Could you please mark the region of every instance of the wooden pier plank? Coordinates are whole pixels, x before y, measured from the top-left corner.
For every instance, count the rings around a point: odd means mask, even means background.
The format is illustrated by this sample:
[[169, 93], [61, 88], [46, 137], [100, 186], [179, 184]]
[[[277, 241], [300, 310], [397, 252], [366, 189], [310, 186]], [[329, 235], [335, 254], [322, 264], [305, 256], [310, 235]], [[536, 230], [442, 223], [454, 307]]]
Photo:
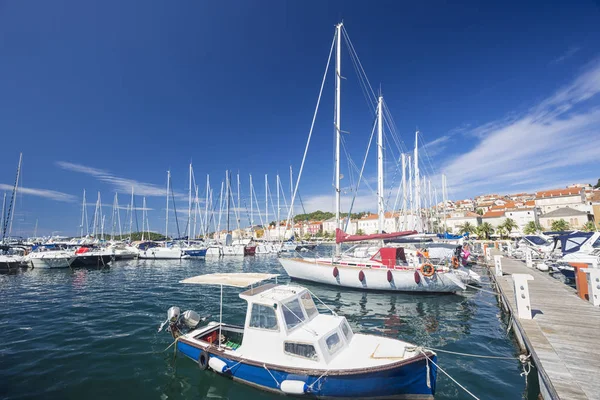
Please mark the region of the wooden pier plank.
[[512, 315], [517, 316], [512, 274], [531, 274], [535, 280], [528, 281], [533, 320], [514, 320], [514, 323], [524, 337], [527, 346], [535, 361], [546, 386], [553, 389], [559, 399], [600, 399], [600, 309], [577, 296], [575, 290], [552, 277], [547, 273], [528, 268], [523, 262], [506, 257], [502, 259], [503, 277], [493, 277], [505, 301], [508, 305]]

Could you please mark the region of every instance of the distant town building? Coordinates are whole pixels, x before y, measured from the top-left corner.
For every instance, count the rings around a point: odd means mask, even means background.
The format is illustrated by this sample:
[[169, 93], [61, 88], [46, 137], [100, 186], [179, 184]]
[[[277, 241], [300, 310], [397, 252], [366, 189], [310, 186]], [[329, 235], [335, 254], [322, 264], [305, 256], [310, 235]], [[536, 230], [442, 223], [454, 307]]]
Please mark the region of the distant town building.
[[506, 218], [505, 215], [505, 211], [487, 211], [482, 217], [482, 223], [488, 222], [494, 229], [501, 225], [505, 222]]
[[585, 198], [584, 188], [574, 188], [558, 189], [536, 192], [535, 204], [541, 211], [543, 215], [558, 209], [567, 207], [584, 212], [588, 212], [591, 213], [591, 204], [587, 203]]
[[482, 217], [478, 214], [471, 211], [465, 211], [463, 212], [455, 212], [451, 214], [451, 217], [446, 219], [446, 224], [448, 232], [459, 233], [460, 227], [466, 223], [468, 223], [476, 227], [482, 224]]
[[546, 229], [551, 229], [551, 227], [553, 222], [561, 219], [565, 221], [569, 224], [570, 229], [577, 229], [581, 228], [589, 221], [593, 219], [592, 215], [586, 212], [567, 207], [562, 207], [544, 214], [539, 217], [539, 221], [541, 226]]

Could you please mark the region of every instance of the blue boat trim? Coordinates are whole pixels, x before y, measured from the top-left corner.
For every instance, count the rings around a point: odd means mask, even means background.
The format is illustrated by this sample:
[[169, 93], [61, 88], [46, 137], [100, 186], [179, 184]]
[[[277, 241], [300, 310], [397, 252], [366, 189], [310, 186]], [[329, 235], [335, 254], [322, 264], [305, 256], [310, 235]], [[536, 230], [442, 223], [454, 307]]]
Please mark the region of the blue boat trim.
[[[177, 348], [186, 356], [197, 363], [202, 350], [206, 351], [210, 357], [216, 357], [225, 363], [229, 367], [222, 375], [245, 383], [258, 388], [278, 393], [282, 393], [279, 387], [280, 383], [285, 380], [292, 380], [303, 381], [308, 386], [305, 395], [323, 398], [379, 398], [432, 399], [435, 392], [437, 369], [434, 364], [428, 361], [428, 357], [436, 363], [436, 356], [427, 350], [427, 358], [422, 354], [409, 359], [382, 366], [355, 369], [331, 371], [283, 367], [277, 365], [263, 364], [225, 353], [212, 345], [202, 348], [182, 337], [178, 341]], [[427, 387], [429, 380], [431, 387]]]

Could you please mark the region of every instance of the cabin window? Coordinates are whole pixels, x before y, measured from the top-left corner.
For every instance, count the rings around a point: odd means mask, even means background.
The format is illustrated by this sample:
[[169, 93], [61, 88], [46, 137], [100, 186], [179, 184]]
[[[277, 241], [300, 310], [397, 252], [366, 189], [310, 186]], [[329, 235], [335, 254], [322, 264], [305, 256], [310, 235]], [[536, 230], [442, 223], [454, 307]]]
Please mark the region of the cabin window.
[[294, 299], [283, 304], [282, 310], [284, 315], [285, 322], [288, 329], [291, 329], [302, 323], [305, 319], [304, 314], [302, 308], [298, 299]]
[[315, 349], [313, 345], [293, 342], [284, 342], [284, 352], [291, 355], [306, 358], [311, 360], [318, 361], [318, 356]]
[[308, 317], [308, 319], [312, 319], [311, 318], [319, 313], [313, 300], [311, 296], [308, 292], [305, 292], [301, 297], [301, 301], [304, 308]]
[[337, 332], [332, 334], [326, 339], [326, 344], [328, 348], [330, 354], [334, 354], [341, 348], [343, 344]]
[[249, 327], [270, 330], [279, 330], [278, 326], [276, 314], [274, 308], [269, 306], [258, 304], [253, 304], [252, 309], [250, 323]]
[[600, 238], [598, 238], [592, 245], [592, 247], [596, 249], [599, 248], [600, 248]]
[[344, 321], [343, 325], [342, 323], [342, 331], [345, 337], [347, 342], [349, 342], [350, 341], [353, 334], [353, 333], [347, 321]]

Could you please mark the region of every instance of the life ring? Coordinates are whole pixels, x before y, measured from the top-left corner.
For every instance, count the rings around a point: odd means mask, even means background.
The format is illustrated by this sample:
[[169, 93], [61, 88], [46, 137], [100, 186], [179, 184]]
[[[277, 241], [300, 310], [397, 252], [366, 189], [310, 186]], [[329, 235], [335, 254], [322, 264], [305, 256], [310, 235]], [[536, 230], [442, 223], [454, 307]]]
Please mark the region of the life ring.
[[336, 279], [339, 275], [339, 271], [337, 267], [334, 267], [333, 271], [333, 275]]
[[453, 265], [454, 269], [458, 269], [460, 265], [460, 264], [459, 260], [457, 256], [453, 256], [452, 259], [452, 267]]
[[206, 370], [208, 367], [209, 356], [207, 352], [203, 350], [201, 350], [198, 360], [198, 365], [201, 370]]
[[430, 263], [425, 263], [420, 266], [420, 270], [424, 277], [430, 277], [434, 275], [435, 271], [435, 270], [434, 266]]

